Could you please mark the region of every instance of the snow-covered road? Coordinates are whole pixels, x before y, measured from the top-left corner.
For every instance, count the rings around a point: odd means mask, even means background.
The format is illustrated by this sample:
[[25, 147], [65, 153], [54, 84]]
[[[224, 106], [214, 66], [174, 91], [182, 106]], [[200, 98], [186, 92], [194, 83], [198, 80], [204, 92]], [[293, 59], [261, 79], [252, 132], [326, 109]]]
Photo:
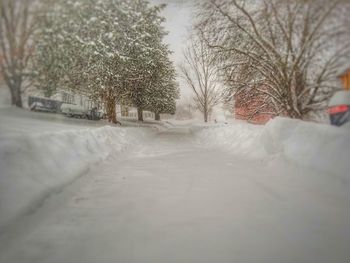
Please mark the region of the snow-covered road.
[[336, 180], [331, 184], [321, 184], [331, 180], [314, 180], [327, 176], [290, 165], [281, 160], [272, 160], [268, 162], [244, 160], [220, 149], [198, 144], [190, 130], [185, 127], [176, 127], [159, 134], [145, 144], [140, 145], [122, 155], [112, 156], [59, 193], [52, 196], [39, 208], [19, 221], [0, 237], [0, 263], [45, 263], [129, 263], [213, 262], [244, 263], [309, 263], [350, 262], [350, 211], [348, 186]]

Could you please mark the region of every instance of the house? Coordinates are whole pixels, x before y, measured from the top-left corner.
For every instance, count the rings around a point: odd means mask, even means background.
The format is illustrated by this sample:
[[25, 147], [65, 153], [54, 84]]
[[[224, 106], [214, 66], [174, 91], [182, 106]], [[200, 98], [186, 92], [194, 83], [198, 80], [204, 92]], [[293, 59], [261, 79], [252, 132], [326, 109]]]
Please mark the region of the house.
[[347, 70], [343, 70], [341, 74], [339, 74], [338, 78], [341, 80], [343, 87], [345, 90], [350, 90], [350, 68], [345, 69]]
[[44, 104], [47, 108], [52, 110], [52, 112], [60, 112], [60, 110], [62, 103], [76, 105], [86, 109], [91, 109], [95, 107], [100, 110], [102, 110], [105, 108], [101, 102], [96, 102], [91, 100], [87, 97], [83, 95], [79, 94], [75, 94], [64, 90], [59, 90], [49, 97], [50, 98], [45, 97], [42, 91], [37, 90], [31, 93], [27, 98], [27, 103], [29, 108], [33, 107], [34, 103], [38, 103]]
[[265, 124], [275, 116], [270, 113], [273, 112], [271, 105], [265, 102], [262, 96], [252, 90], [248, 91], [242, 91], [234, 95], [234, 113], [235, 119], [244, 120], [251, 123], [258, 124]]
[[[129, 117], [127, 118], [137, 119], [138, 117], [138, 115], [137, 108], [133, 107], [129, 107], [127, 112], [123, 113], [122, 117]], [[155, 114], [153, 112], [147, 111], [143, 111], [143, 118], [146, 119], [150, 119], [154, 120], [155, 118]]]
[[96, 107], [101, 110], [103, 107], [102, 103], [92, 101], [87, 97], [83, 95], [79, 94], [75, 94], [64, 90], [59, 90], [49, 98], [56, 100], [64, 102], [62, 103], [73, 104], [78, 105], [87, 109], [92, 109], [90, 108]]

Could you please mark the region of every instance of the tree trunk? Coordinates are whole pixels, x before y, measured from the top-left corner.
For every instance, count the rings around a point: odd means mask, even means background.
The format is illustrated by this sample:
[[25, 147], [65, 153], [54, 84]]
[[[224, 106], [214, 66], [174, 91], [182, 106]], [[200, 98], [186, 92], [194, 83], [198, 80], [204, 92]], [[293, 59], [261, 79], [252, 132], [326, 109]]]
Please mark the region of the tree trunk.
[[160, 121], [160, 113], [155, 113], [155, 119], [156, 121]]
[[12, 85], [10, 86], [9, 86], [11, 97], [11, 104], [21, 108], [23, 107], [23, 105], [21, 93], [21, 85]]
[[203, 114], [204, 119], [204, 123], [205, 121], [207, 124], [208, 120], [208, 112], [206, 107], [205, 106]]
[[208, 107], [206, 101], [204, 105], [203, 112], [204, 122], [206, 122], [207, 124], [208, 120], [208, 114], [209, 116], [208, 111]]
[[144, 121], [143, 118], [143, 109], [139, 107], [137, 108], [138, 116], [138, 121], [144, 122], [142, 121]]
[[207, 124], [208, 120], [208, 114], [206, 113], [204, 113], [204, 122], [206, 122]]
[[118, 123], [116, 113], [116, 102], [115, 98], [107, 98], [107, 115], [108, 121], [113, 123], [116, 124]]

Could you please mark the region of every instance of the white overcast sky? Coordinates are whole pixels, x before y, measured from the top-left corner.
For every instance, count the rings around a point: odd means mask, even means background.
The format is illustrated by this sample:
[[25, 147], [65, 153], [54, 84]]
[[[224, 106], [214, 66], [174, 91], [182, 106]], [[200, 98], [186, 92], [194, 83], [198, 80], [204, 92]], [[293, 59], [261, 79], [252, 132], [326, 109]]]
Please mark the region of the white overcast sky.
[[[165, 28], [169, 33], [165, 40], [167, 44], [169, 44], [170, 48], [173, 52], [172, 59], [177, 67], [183, 60], [182, 52], [186, 45], [192, 23], [193, 9], [192, 1], [180, 0], [152, 0], [149, 2], [157, 4], [162, 3], [167, 3], [167, 8], [163, 11], [163, 15], [166, 19]], [[179, 80], [182, 98], [184, 98], [191, 94], [191, 90], [187, 87], [185, 85], [178, 76], [178, 80]]]

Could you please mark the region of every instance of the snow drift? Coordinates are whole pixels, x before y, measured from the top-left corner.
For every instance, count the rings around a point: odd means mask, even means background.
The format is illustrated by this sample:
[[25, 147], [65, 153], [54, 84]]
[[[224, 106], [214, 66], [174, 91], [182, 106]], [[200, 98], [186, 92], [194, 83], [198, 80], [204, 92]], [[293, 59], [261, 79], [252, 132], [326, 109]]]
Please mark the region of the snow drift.
[[34, 208], [48, 196], [53, 192], [60, 190], [63, 186], [70, 183], [90, 167], [88, 165], [101, 161], [107, 157], [112, 153], [117, 153], [122, 151], [129, 146], [138, 144], [148, 133], [146, 129], [126, 128], [106, 127], [96, 128], [88, 128], [76, 130], [66, 130], [55, 132], [49, 132], [37, 134], [0, 134], [0, 232], [3, 226]]
[[296, 164], [338, 177], [345, 180], [350, 180], [350, 164], [349, 160], [350, 152], [350, 133], [348, 129], [335, 127], [329, 125], [313, 123], [283, 118], [277, 118], [267, 123], [265, 126], [260, 126], [238, 122], [233, 124], [210, 127], [195, 130], [198, 134], [198, 139], [200, 143], [210, 146], [220, 146], [238, 155], [249, 158], [259, 159], [263, 159], [270, 156], [281, 156], [287, 160]]

